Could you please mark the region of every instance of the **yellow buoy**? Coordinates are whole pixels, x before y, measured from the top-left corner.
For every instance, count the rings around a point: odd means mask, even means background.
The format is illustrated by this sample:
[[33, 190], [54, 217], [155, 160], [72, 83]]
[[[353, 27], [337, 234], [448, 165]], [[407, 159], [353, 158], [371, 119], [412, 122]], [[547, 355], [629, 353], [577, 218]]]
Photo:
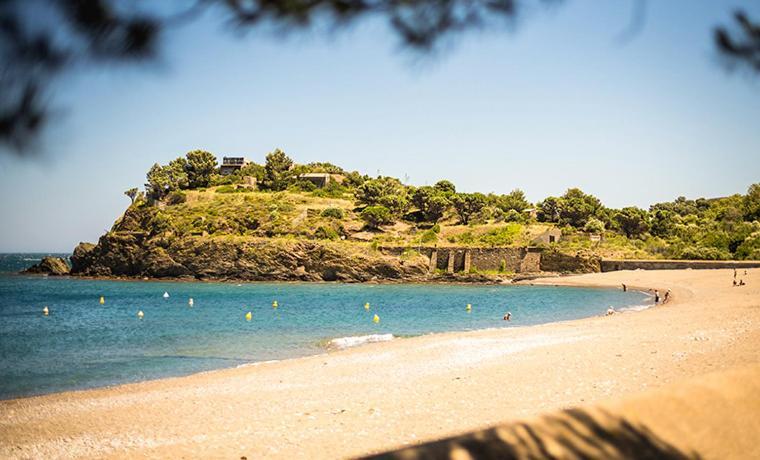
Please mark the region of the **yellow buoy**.
[[376, 313], [373, 318], [373, 322], [376, 324], [380, 322], [380, 319], [378, 315]]
[[105, 300], [103, 296], [101, 296], [99, 300], [99, 302], [102, 306], [105, 302]]
[[44, 316], [48, 316], [49, 314], [49, 310], [47, 306], [45, 306], [42, 311]]
[[466, 309], [467, 312], [471, 312], [472, 308], [471, 304], [467, 304]]
[[366, 302], [364, 306], [365, 310], [369, 311], [370, 307], [370, 303]]
[[277, 300], [274, 300], [272, 303], [272, 307], [276, 309], [278, 307], [278, 303]]
[[252, 319], [252, 312], [247, 312], [245, 316], [246, 321], [251, 321]]
[[139, 310], [137, 314], [138, 319], [143, 319], [144, 315], [143, 311], [141, 310]]
[[188, 303], [189, 307], [193, 307], [194, 303], [194, 302], [193, 298], [189, 298], [189, 299]]

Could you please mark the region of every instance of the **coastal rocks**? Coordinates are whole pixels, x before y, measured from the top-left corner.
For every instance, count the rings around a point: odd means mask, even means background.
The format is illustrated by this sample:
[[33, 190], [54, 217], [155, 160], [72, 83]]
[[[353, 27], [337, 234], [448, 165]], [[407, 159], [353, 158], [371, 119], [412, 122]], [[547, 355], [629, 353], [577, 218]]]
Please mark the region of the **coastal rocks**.
[[70, 269], [65, 260], [59, 257], [52, 257], [48, 256], [43, 258], [39, 263], [21, 272], [27, 274], [45, 274], [53, 276], [62, 276], [70, 274]]
[[71, 273], [77, 273], [81, 272], [87, 267], [93, 264], [93, 251], [97, 245], [85, 242], [80, 242], [74, 250], [70, 258], [72, 265]]
[[601, 258], [590, 251], [578, 251], [574, 256], [551, 250], [553, 251], [546, 251], [541, 254], [540, 265], [540, 271], [545, 272], [572, 273], [595, 273], [601, 271]]
[[162, 278], [192, 277], [196, 279], [290, 281], [327, 281], [360, 282], [374, 280], [422, 280], [428, 273], [428, 259], [421, 255], [403, 260], [365, 247], [357, 247], [336, 242], [306, 241], [268, 238], [248, 239], [198, 237], [193, 236], [169, 238], [159, 237], [147, 240], [139, 239], [125, 232], [110, 232], [101, 238], [96, 247], [79, 245], [75, 251], [77, 263], [76, 274], [91, 276], [116, 276]]

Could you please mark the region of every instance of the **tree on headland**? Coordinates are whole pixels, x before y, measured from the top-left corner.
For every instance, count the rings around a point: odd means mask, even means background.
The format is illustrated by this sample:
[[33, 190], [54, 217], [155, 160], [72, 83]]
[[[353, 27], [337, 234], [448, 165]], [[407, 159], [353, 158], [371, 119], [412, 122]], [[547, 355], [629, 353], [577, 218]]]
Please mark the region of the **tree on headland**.
[[146, 176], [147, 178], [147, 183], [145, 184], [146, 194], [149, 199], [154, 200], [160, 200], [168, 193], [170, 185], [170, 180], [166, 169], [156, 162], [148, 172]]
[[760, 183], [756, 183], [751, 185], [748, 189], [743, 201], [744, 201], [744, 207], [745, 219], [750, 221], [755, 220], [760, 220]]
[[170, 192], [186, 189], [189, 185], [188, 176], [186, 170], [188, 163], [184, 158], [180, 157], [171, 161], [168, 165], [164, 166], [157, 163], [153, 165], [147, 174], [147, 182], [145, 186], [147, 197], [153, 200], [161, 200]]
[[649, 230], [647, 212], [636, 207], [625, 207], [614, 214], [614, 218], [622, 232], [629, 238], [637, 237], [643, 234]]
[[383, 204], [383, 201], [387, 201], [394, 196], [406, 196], [407, 193], [406, 188], [398, 179], [390, 177], [379, 177], [377, 178], [364, 181], [355, 191], [355, 197], [358, 203], [369, 206]]
[[366, 223], [368, 228], [375, 229], [382, 225], [393, 224], [393, 217], [391, 212], [387, 207], [376, 205], [378, 206], [367, 206], [360, 214], [361, 219]]
[[125, 191], [124, 194], [130, 198], [131, 199], [131, 203], [134, 203], [136, 197], [138, 193], [138, 188], [137, 190], [136, 186]]
[[577, 188], [571, 188], [561, 197], [562, 203], [559, 214], [560, 223], [577, 228], [583, 228], [590, 217], [599, 217], [599, 213], [603, 208], [601, 201], [592, 195], [585, 193]]
[[674, 233], [676, 224], [680, 218], [679, 216], [671, 211], [659, 209], [650, 212], [650, 233], [654, 236], [666, 238], [670, 236]]
[[188, 188], [190, 183], [187, 171], [188, 169], [188, 161], [182, 157], [178, 157], [170, 162], [165, 168], [169, 179], [169, 190], [172, 191], [184, 189]]
[[559, 223], [560, 215], [562, 208], [562, 200], [557, 197], [550, 196], [537, 204], [537, 216], [539, 221], [550, 223]]
[[442, 218], [444, 214], [451, 204], [445, 193], [436, 187], [424, 186], [416, 189], [412, 195], [412, 202], [419, 210], [424, 221], [429, 222], [435, 222]]
[[215, 156], [209, 152], [202, 150], [193, 150], [186, 154], [187, 163], [186, 168], [189, 188], [197, 188], [206, 187], [210, 184], [211, 178], [217, 168], [217, 160]]
[[456, 192], [456, 187], [451, 181], [447, 180], [440, 180], [433, 186], [435, 189], [448, 195], [455, 194]]
[[519, 189], [516, 189], [508, 194], [502, 195], [495, 195], [493, 196], [491, 205], [496, 207], [506, 212], [513, 210], [519, 213], [528, 208], [530, 204], [527, 200], [523, 191]]
[[291, 158], [286, 155], [281, 149], [277, 148], [272, 152], [266, 155], [266, 162], [264, 168], [264, 186], [270, 190], [279, 191], [286, 189], [288, 185], [288, 180], [290, 175], [290, 171], [294, 164]]
[[460, 219], [461, 223], [465, 225], [469, 224], [471, 219], [485, 207], [487, 203], [485, 195], [481, 193], [458, 193], [452, 197], [451, 201], [456, 212]]

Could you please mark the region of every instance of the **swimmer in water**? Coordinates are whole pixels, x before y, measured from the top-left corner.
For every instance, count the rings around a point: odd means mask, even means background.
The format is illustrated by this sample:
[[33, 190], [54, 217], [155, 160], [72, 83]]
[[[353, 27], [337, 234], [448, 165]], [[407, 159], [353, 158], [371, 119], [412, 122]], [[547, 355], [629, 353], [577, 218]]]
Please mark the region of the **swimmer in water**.
[[506, 321], [511, 321], [511, 312], [507, 312], [503, 317], [503, 320]]

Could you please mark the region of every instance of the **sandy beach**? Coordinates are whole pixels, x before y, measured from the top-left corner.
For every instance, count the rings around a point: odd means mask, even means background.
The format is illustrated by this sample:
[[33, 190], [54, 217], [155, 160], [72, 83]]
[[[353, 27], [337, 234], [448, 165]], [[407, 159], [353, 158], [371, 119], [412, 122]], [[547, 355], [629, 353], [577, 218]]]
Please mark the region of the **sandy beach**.
[[[695, 432], [690, 437], [664, 423], [657, 425], [657, 411], [636, 401], [660, 397], [670, 417], [680, 416], [672, 397], [682, 388], [692, 388], [692, 398], [710, 400], [710, 393], [693, 390], [701, 382], [721, 382], [721, 375], [760, 376], [760, 270], [752, 269], [744, 278], [748, 286], [732, 287], [732, 270], [623, 271], [531, 281], [537, 283], [588, 286], [621, 286], [673, 290], [670, 303], [643, 311], [521, 328], [516, 317], [509, 328], [440, 334], [396, 340], [309, 357], [108, 388], [5, 401], [0, 401], [0, 458], [84, 457], [95, 458], [151, 457], [270, 458], [342, 458], [376, 453], [576, 406], [601, 405], [637, 414], [652, 423], [660, 434], [674, 444], [711, 458], [745, 458], [760, 455], [752, 440], [760, 437], [756, 421], [731, 443]], [[700, 412], [689, 413], [690, 422], [699, 424]]]

